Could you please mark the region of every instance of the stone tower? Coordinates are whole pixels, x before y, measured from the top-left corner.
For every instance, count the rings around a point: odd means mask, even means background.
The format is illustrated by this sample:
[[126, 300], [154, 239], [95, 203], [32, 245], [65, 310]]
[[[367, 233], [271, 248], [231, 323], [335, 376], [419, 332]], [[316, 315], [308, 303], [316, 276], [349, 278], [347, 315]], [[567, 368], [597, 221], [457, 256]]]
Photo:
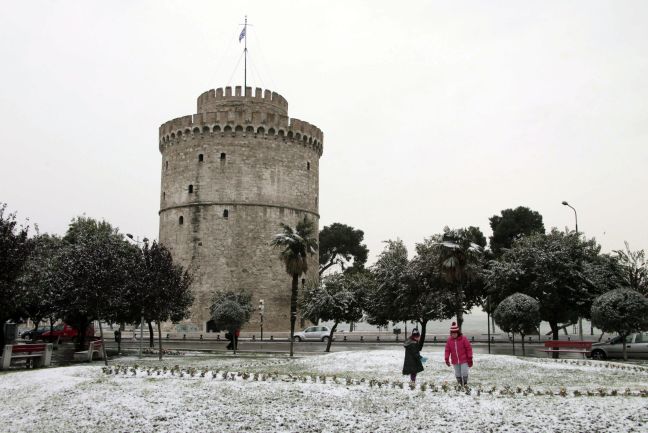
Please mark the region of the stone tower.
[[[159, 127], [159, 147], [162, 157], [159, 241], [172, 251], [174, 259], [192, 273], [195, 298], [190, 321], [197, 326], [192, 329], [206, 331], [211, 295], [216, 290], [246, 290], [251, 292], [255, 310], [246, 330], [259, 331], [260, 316], [256, 308], [262, 298], [265, 304], [264, 331], [284, 331], [289, 329], [291, 279], [278, 257], [278, 251], [269, 245], [272, 237], [280, 231], [280, 222], [293, 226], [306, 215], [318, 227], [319, 160], [323, 150], [323, 135], [320, 129], [306, 122], [288, 117], [288, 103], [281, 95], [267, 90], [238, 87], [210, 90], [197, 97], [197, 114], [176, 118]], [[318, 265], [317, 257], [313, 257], [307, 278], [316, 277]]]

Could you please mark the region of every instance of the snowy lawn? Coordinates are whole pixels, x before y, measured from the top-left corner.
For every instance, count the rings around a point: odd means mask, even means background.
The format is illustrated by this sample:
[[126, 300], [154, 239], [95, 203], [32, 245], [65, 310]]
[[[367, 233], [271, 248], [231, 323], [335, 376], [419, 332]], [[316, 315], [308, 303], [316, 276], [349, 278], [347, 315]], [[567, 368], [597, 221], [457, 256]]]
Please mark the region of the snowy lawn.
[[317, 432], [359, 431], [380, 432], [433, 431], [454, 432], [523, 431], [554, 432], [601, 431], [645, 431], [648, 427], [648, 368], [613, 363], [571, 360], [563, 362], [498, 355], [476, 355], [469, 391], [455, 389], [451, 370], [442, 361], [440, 353], [428, 353], [430, 357], [413, 390], [401, 373], [403, 349], [392, 349], [311, 355], [290, 359], [284, 356], [250, 355], [187, 355], [163, 360], [125, 358], [112, 362], [107, 370], [100, 364], [0, 373], [0, 419], [3, 432], [45, 431], [50, 432], [94, 431], [99, 432], [206, 432], [210, 431]]

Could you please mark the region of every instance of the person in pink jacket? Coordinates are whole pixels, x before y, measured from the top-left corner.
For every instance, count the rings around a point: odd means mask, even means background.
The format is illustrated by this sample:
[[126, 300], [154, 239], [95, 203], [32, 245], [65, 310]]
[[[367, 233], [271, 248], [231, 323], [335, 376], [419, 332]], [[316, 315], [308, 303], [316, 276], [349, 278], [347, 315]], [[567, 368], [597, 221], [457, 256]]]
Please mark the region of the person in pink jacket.
[[457, 381], [462, 385], [467, 385], [468, 381], [468, 369], [473, 366], [473, 354], [471, 345], [467, 338], [461, 333], [459, 328], [454, 321], [450, 329], [450, 336], [447, 341], [445, 348], [445, 361], [447, 366], [453, 365]]

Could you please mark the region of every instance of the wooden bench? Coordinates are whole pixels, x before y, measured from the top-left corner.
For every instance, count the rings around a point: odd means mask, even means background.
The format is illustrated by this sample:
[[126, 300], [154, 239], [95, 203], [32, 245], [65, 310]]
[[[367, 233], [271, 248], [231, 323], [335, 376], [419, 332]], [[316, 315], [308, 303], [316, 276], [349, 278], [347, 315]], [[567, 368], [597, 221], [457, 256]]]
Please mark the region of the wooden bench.
[[12, 363], [12, 361], [25, 361], [26, 366], [41, 367], [50, 366], [51, 362], [53, 347], [52, 343], [41, 343], [37, 344], [25, 344], [5, 345], [0, 369], [8, 369]]
[[545, 341], [544, 344], [545, 349], [541, 351], [548, 353], [577, 353], [585, 355], [589, 354], [592, 346], [592, 342], [588, 341], [576, 341], [554, 340], [549, 341]]
[[88, 346], [88, 350], [84, 351], [74, 352], [74, 360], [77, 361], [91, 362], [95, 353], [97, 354], [97, 359], [103, 359], [102, 340], [94, 340], [89, 342]]

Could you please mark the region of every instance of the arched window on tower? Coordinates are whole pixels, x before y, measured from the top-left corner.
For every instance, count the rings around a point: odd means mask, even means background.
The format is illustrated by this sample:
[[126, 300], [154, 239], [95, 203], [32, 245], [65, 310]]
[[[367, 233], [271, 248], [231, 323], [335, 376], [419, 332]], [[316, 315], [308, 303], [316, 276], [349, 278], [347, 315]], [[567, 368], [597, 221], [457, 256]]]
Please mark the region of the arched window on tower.
[[179, 217], [178, 221], [179, 225], [183, 225], [184, 221], [184, 220], [183, 216], [179, 216]]
[[220, 156], [220, 160], [223, 161], [226, 159], [226, 153], [221, 153]]
[[307, 163], [307, 170], [310, 170], [311, 168], [311, 164], [309, 160]]
[[165, 170], [169, 169], [168, 168], [169, 162], [167, 161], [169, 160], [165, 161]]
[[194, 189], [193, 185], [189, 185], [188, 189], [188, 193], [191, 193], [189, 194], [193, 193]]
[[198, 155], [198, 160], [199, 162], [203, 162], [204, 160], [204, 156], [202, 153]]
[[223, 212], [223, 217], [224, 219], [228, 219], [229, 215], [229, 213], [228, 209], [225, 209]]

